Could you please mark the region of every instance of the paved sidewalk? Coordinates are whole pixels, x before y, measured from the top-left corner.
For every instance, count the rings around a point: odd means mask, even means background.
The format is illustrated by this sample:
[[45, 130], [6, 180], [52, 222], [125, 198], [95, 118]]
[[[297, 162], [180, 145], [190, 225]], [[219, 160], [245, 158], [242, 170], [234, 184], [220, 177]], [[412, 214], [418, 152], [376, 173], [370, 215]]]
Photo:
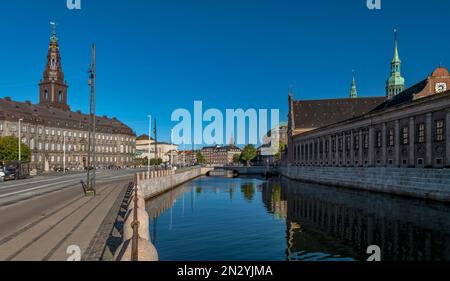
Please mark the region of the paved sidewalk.
[[[96, 197], [89, 198], [80, 196], [71, 201], [66, 205], [38, 219], [19, 230], [0, 239], [0, 260], [39, 261], [43, 260], [64, 261], [68, 259], [70, 255], [67, 252], [69, 246], [77, 246], [81, 251], [82, 258], [93, 244], [98, 248], [100, 242], [90, 243], [95, 237], [98, 241], [98, 231], [108, 231], [104, 229], [105, 221], [111, 218], [115, 219], [115, 216], [111, 216], [111, 211], [115, 209], [128, 188], [129, 180], [120, 180], [115, 182], [100, 184], [97, 186], [98, 192]], [[104, 233], [101, 237], [107, 237]]]

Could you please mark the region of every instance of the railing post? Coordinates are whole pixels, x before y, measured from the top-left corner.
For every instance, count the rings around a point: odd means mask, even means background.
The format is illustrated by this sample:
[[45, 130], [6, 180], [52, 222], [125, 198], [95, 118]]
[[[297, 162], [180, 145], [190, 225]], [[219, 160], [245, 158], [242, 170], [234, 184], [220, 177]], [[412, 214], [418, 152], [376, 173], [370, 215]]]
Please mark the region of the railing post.
[[138, 195], [137, 188], [138, 190], [138, 186], [135, 182], [134, 191], [134, 208], [133, 213], [134, 219], [132, 225], [133, 230], [132, 247], [132, 255], [131, 260], [134, 261], [138, 261], [139, 259], [138, 249], [139, 237], [139, 222], [137, 217], [138, 199]]

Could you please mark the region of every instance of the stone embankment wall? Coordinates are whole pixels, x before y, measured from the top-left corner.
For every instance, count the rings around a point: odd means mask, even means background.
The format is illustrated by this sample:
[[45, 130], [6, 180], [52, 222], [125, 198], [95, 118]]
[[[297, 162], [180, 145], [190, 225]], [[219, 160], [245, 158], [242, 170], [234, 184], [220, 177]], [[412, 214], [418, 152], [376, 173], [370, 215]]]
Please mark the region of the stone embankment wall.
[[147, 172], [137, 174], [137, 182], [139, 187], [141, 187], [144, 196], [146, 200], [152, 198], [168, 191], [182, 184], [192, 180], [202, 175], [206, 174], [210, 170], [203, 168], [198, 167], [180, 173], [176, 173], [173, 171], [160, 171], [159, 177]]
[[403, 196], [446, 202], [450, 202], [450, 169], [421, 169], [370, 167], [299, 167], [294, 166], [279, 168], [281, 174], [290, 179], [348, 188], [393, 194]]

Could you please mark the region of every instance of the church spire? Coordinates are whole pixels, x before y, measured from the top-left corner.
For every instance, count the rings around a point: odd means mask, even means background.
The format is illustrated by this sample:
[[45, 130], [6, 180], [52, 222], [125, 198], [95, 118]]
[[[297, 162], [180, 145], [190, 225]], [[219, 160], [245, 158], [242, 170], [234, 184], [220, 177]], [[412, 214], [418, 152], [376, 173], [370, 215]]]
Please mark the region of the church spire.
[[358, 96], [356, 85], [355, 72], [353, 69], [353, 76], [351, 89], [350, 94], [350, 98], [357, 98]]
[[394, 44], [394, 56], [391, 62], [390, 76], [387, 82], [386, 87], [386, 95], [387, 99], [390, 99], [398, 94], [404, 90], [405, 84], [405, 79], [401, 75], [401, 61], [399, 56], [398, 45], [398, 34], [397, 30], [394, 30], [395, 35]]

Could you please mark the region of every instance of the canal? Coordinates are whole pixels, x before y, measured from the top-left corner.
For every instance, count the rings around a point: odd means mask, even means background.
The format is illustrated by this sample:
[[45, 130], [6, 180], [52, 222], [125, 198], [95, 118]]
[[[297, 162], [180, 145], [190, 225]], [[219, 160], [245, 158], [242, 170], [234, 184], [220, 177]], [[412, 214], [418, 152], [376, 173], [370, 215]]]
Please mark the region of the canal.
[[382, 261], [450, 261], [450, 205], [413, 200], [386, 195], [342, 189], [281, 179], [266, 180], [254, 178], [238, 178], [232, 179], [203, 177], [190, 182], [147, 202], [147, 210], [150, 216], [150, 228], [151, 238], [157, 249], [160, 261], [366, 261], [369, 255], [365, 252], [370, 245], [380, 246]]

